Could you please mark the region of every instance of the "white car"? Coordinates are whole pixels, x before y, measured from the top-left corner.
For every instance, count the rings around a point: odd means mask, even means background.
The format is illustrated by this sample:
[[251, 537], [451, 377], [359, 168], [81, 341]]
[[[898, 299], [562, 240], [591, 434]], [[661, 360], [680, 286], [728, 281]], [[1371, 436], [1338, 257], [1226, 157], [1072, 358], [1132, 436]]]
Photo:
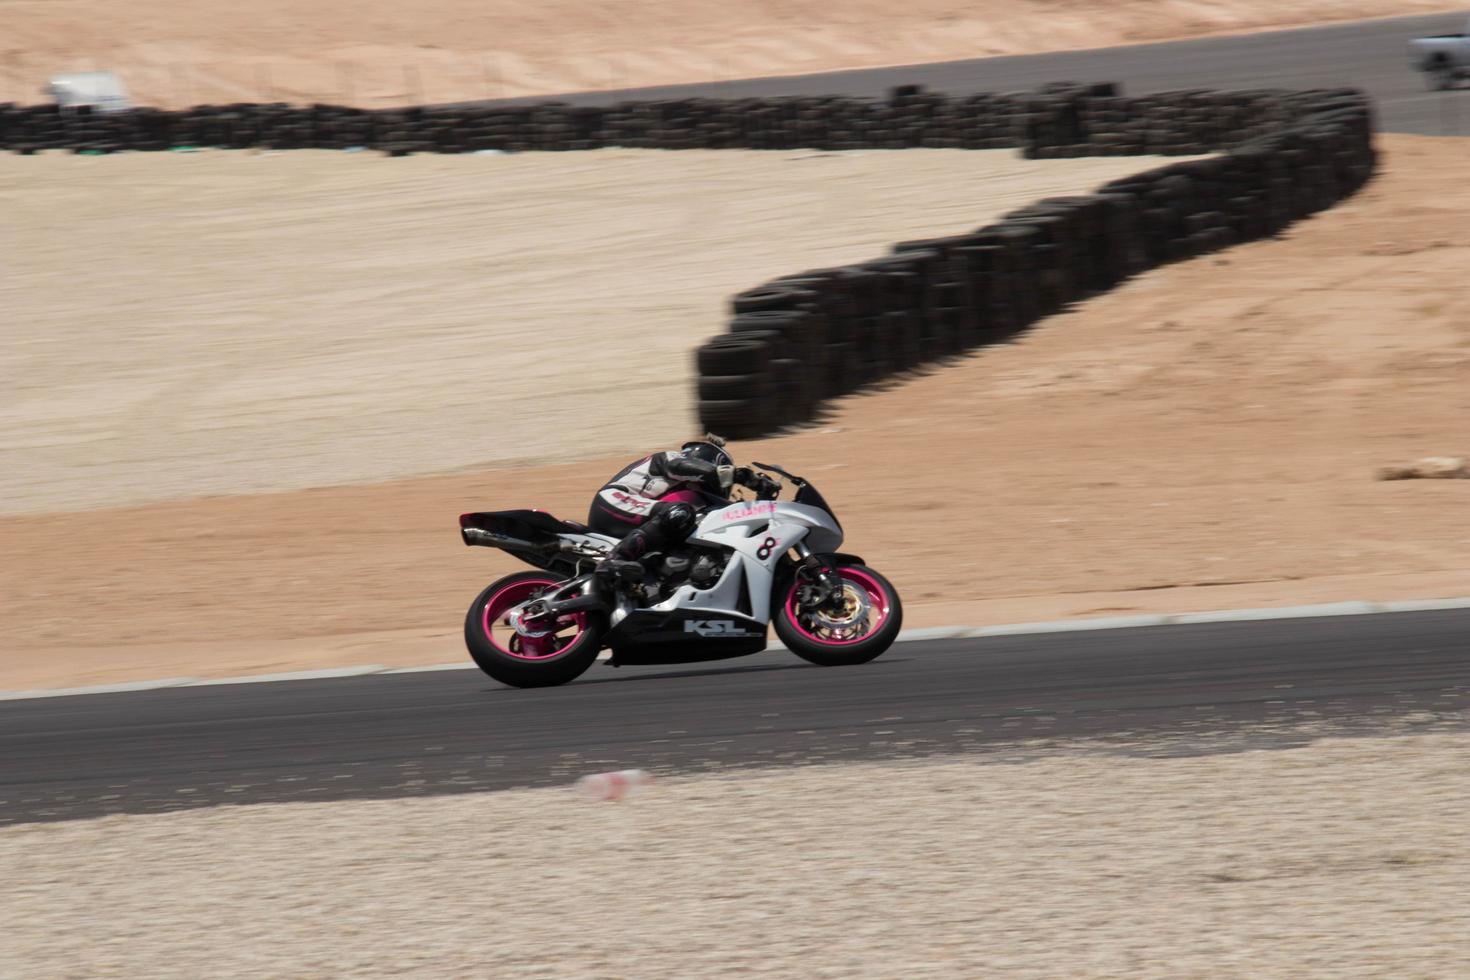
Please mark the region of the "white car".
[[91, 71], [87, 72], [75, 72], [53, 75], [43, 92], [64, 108], [90, 107], [95, 111], [103, 113], [127, 111], [133, 107], [127, 92], [118, 76], [110, 71]]
[[1466, 24], [1466, 33], [1435, 36], [1416, 39], [1410, 42], [1410, 53], [1412, 66], [1425, 72], [1429, 88], [1442, 90], [1454, 88], [1459, 79], [1470, 76], [1470, 24]]

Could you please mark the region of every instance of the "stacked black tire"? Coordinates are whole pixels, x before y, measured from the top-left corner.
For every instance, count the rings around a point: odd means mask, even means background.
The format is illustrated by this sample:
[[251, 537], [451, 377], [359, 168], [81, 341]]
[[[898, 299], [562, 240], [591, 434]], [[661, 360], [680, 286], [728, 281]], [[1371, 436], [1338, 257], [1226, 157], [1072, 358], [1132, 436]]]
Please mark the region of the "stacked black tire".
[[0, 104], [0, 148], [24, 154], [56, 149], [99, 154], [188, 147], [376, 149], [387, 154], [590, 150], [598, 147], [796, 149], [1021, 148], [1029, 158], [1146, 154], [1218, 156], [1177, 163], [1107, 184], [1093, 194], [1042, 200], [966, 235], [897, 244], [889, 256], [852, 266], [796, 272], [733, 297], [730, 330], [697, 349], [699, 414], [706, 428], [737, 438], [757, 437], [815, 417], [823, 401], [1011, 335], [1039, 319], [1142, 270], [1268, 235], [1355, 192], [1373, 173], [1372, 119], [1368, 100], [1355, 90], [1211, 92], [1194, 90], [1125, 98], [1114, 85], [1062, 82], [1030, 92], [949, 97], [904, 85], [880, 100], [834, 97], [657, 100], [588, 108], [557, 103], [364, 110], [328, 105], [242, 104], [108, 114]]
[[1020, 146], [1031, 110], [1027, 95], [975, 95], [953, 99], [906, 85], [885, 99], [809, 96], [723, 100], [697, 98], [583, 106], [562, 104], [451, 106], [369, 110], [323, 104], [303, 106], [246, 103], [175, 110], [140, 109], [114, 114], [0, 103], [0, 148], [22, 153], [52, 150], [105, 153], [129, 150], [154, 151], [188, 147], [294, 149], [363, 147], [395, 156], [423, 153], [570, 151], [616, 146], [667, 149], [900, 149], [916, 147], [1011, 148]]
[[730, 330], [696, 352], [700, 414], [706, 428], [742, 439], [765, 435], [813, 418], [823, 400], [1012, 335], [1043, 317], [1146, 269], [1267, 236], [1352, 194], [1372, 176], [1375, 164], [1370, 104], [1358, 91], [1212, 93], [1190, 92], [1123, 99], [1113, 86], [1057, 85], [1029, 97], [1025, 129], [1029, 157], [1124, 153], [1220, 154], [1176, 163], [1108, 183], [1092, 194], [1044, 199], [963, 236], [898, 243], [888, 257], [840, 269], [816, 270], [783, 277], [734, 297]]

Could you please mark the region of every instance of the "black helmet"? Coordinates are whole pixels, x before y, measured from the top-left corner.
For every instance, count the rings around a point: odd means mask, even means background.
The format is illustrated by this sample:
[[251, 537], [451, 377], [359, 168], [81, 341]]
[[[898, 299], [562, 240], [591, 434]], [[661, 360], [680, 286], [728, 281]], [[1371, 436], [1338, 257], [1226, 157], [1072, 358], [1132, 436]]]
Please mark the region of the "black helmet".
[[724, 449], [724, 440], [717, 436], [707, 435], [704, 439], [684, 443], [680, 448], [683, 454], [692, 458], [700, 459], [716, 465], [734, 465], [733, 459]]

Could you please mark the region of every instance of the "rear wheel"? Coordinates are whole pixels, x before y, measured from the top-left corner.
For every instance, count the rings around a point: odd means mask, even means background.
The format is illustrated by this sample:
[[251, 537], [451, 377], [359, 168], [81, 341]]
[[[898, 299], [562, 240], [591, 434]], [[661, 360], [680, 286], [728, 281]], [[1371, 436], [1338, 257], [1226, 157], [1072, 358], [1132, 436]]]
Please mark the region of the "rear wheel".
[[819, 607], [803, 606], [801, 602], [801, 581], [794, 581], [789, 587], [774, 620], [775, 631], [785, 646], [799, 657], [822, 666], [838, 666], [865, 663], [878, 657], [892, 645], [902, 625], [902, 605], [896, 590], [882, 575], [865, 566], [853, 564], [838, 567], [835, 571], [842, 581], [842, 594]]
[[464, 631], [467, 648], [476, 665], [489, 676], [507, 685], [526, 688], [560, 685], [571, 681], [588, 669], [596, 659], [604, 629], [601, 615], [580, 611], [524, 631], [515, 629], [511, 614], [520, 606], [562, 584], [566, 579], [552, 572], [527, 572], [510, 575], [491, 584], [478, 596], [467, 612]]

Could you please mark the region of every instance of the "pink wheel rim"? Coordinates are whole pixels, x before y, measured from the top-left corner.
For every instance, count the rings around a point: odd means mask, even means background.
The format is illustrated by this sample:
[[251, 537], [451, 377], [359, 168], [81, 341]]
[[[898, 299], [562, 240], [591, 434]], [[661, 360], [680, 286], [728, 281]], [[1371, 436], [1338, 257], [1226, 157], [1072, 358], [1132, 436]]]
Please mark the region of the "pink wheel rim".
[[786, 599], [784, 610], [787, 620], [803, 637], [825, 646], [840, 647], [857, 644], [877, 633], [887, 621], [891, 613], [892, 606], [889, 591], [868, 573], [849, 567], [843, 567], [836, 570], [845, 585], [860, 590], [864, 593], [869, 605], [867, 620], [854, 636], [846, 637], [835, 636], [818, 626], [815, 632], [804, 623], [798, 604], [799, 583], [793, 582]]
[[486, 601], [482, 610], [481, 624], [484, 637], [500, 654], [520, 660], [541, 661], [557, 656], [578, 639], [586, 628], [586, 613], [576, 613], [558, 618], [555, 630], [540, 636], [523, 636], [509, 623], [509, 613], [518, 606], [534, 598], [543, 591], [561, 584], [560, 580], [548, 576], [544, 579], [525, 579], [507, 585], [493, 593]]

